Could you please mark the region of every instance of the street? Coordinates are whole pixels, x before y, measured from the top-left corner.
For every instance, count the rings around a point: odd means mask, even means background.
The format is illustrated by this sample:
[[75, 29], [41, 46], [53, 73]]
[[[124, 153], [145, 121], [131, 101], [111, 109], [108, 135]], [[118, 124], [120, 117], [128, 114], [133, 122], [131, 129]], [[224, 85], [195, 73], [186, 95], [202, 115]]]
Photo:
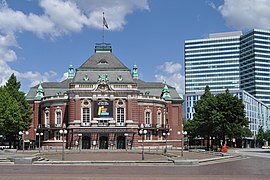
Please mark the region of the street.
[[73, 165], [0, 165], [0, 179], [10, 180], [27, 179], [39, 179], [37, 180], [46, 179], [84, 179], [110, 179], [114, 180], [135, 179], [151, 179], [155, 180], [164, 179], [186, 179], [193, 180], [197, 179], [204, 180], [224, 180], [222, 179], [231, 180], [249, 180], [253, 179], [268, 180], [270, 179], [270, 158], [252, 157], [248, 157], [243, 159], [216, 163], [212, 163], [207, 165], [193, 166], [185, 167], [187, 166], [133, 166], [101, 165], [97, 166]]

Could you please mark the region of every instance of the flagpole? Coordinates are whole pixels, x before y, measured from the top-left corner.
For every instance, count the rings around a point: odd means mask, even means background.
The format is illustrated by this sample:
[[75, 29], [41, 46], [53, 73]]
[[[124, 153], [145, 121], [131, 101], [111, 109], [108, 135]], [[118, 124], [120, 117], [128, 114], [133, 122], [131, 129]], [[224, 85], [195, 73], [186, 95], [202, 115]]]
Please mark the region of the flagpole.
[[103, 28], [102, 41], [104, 45], [104, 13], [103, 11], [103, 16], [102, 20]]

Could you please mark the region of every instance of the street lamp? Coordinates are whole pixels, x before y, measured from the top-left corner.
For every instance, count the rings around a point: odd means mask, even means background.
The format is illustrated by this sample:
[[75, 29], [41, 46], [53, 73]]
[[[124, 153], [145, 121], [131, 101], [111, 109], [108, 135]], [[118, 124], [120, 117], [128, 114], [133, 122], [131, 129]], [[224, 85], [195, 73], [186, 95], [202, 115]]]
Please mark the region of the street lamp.
[[166, 155], [167, 151], [167, 137], [171, 134], [168, 132], [163, 132], [162, 136], [163, 135], [164, 138], [165, 136], [165, 147], [164, 152]]
[[81, 149], [82, 142], [81, 144], [82, 140], [82, 134], [80, 133], [78, 134], [79, 138], [78, 143], [80, 153], [81, 151], [82, 147]]
[[64, 161], [64, 155], [65, 143], [64, 142], [65, 134], [67, 134], [67, 130], [64, 128], [66, 128], [64, 123], [62, 129], [59, 130], [60, 135], [62, 135], [62, 161]]
[[124, 133], [125, 139], [125, 148], [127, 152], [127, 141], [128, 133]]
[[[178, 131], [177, 134], [181, 136], [181, 157], [183, 157], [183, 148], [184, 148], [184, 136], [187, 135], [187, 131]], [[182, 136], [181, 136], [182, 135]]]
[[41, 132], [37, 132], [36, 134], [39, 138], [39, 145], [38, 143], [39, 147], [38, 145], [39, 151], [40, 154], [41, 143], [40, 140], [41, 142], [41, 136], [43, 136], [43, 133]]
[[142, 160], [144, 160], [144, 143], [143, 145], [144, 141], [144, 135], [148, 134], [147, 133], [147, 131], [148, 130], [144, 129], [144, 125], [142, 123], [139, 128], [139, 134], [142, 138]]
[[22, 137], [23, 145], [23, 153], [25, 149], [25, 142], [24, 144], [25, 139], [25, 135], [28, 135], [30, 133], [27, 131], [19, 131], [19, 135], [23, 136]]

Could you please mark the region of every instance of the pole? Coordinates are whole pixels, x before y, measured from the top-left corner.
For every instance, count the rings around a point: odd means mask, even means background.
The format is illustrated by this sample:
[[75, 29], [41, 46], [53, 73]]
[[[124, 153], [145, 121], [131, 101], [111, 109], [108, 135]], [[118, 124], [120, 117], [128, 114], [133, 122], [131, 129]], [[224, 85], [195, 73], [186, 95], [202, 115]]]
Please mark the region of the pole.
[[24, 134], [22, 135], [23, 147], [23, 154], [24, 152], [25, 147], [24, 140]]
[[183, 157], [183, 143], [184, 139], [183, 136], [184, 138], [184, 133], [182, 133], [181, 144], [181, 157]]
[[41, 140], [40, 136], [41, 136], [39, 132], [39, 154], [40, 152], [40, 138]]
[[103, 11], [103, 16], [102, 20], [103, 28], [102, 41], [104, 45], [104, 13]]
[[62, 139], [62, 161], [64, 161], [64, 132], [63, 130]]
[[142, 136], [142, 160], [144, 160], [144, 146], [143, 133]]
[[167, 135], [165, 135], [165, 139], [166, 137], [165, 142], [165, 148], [164, 152], [166, 155], [167, 151]]

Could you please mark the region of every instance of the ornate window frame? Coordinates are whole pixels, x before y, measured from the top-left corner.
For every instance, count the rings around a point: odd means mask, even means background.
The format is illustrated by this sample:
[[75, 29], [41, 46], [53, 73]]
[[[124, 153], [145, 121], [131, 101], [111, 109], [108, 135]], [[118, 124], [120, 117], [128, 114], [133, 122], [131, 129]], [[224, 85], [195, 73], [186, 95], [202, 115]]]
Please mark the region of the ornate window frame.
[[[116, 118], [116, 122], [118, 126], [123, 126], [126, 120], [126, 104], [125, 100], [121, 99], [117, 99], [119, 100], [116, 100], [116, 106], [115, 110], [116, 114], [115, 112], [116, 116], [115, 116]], [[119, 113], [118, 110], [121, 109], [121, 110]]]
[[48, 126], [50, 123], [50, 112], [48, 107], [46, 107], [44, 113], [44, 126], [47, 127], [48, 127]]
[[[84, 126], [90, 126], [92, 116], [91, 111], [91, 101], [88, 99], [84, 99], [82, 100], [81, 101], [81, 125]], [[88, 112], [85, 112], [85, 109], [88, 109]]]
[[159, 108], [157, 111], [157, 120], [156, 124], [159, 125], [163, 124], [162, 121], [162, 112]]
[[56, 110], [55, 111], [55, 126], [57, 127], [61, 127], [62, 125], [63, 119], [62, 115], [62, 111], [61, 107], [57, 106]]
[[148, 108], [146, 110], [145, 108], [144, 116], [145, 126], [148, 127], [146, 126], [151, 126], [152, 122], [152, 110]]

